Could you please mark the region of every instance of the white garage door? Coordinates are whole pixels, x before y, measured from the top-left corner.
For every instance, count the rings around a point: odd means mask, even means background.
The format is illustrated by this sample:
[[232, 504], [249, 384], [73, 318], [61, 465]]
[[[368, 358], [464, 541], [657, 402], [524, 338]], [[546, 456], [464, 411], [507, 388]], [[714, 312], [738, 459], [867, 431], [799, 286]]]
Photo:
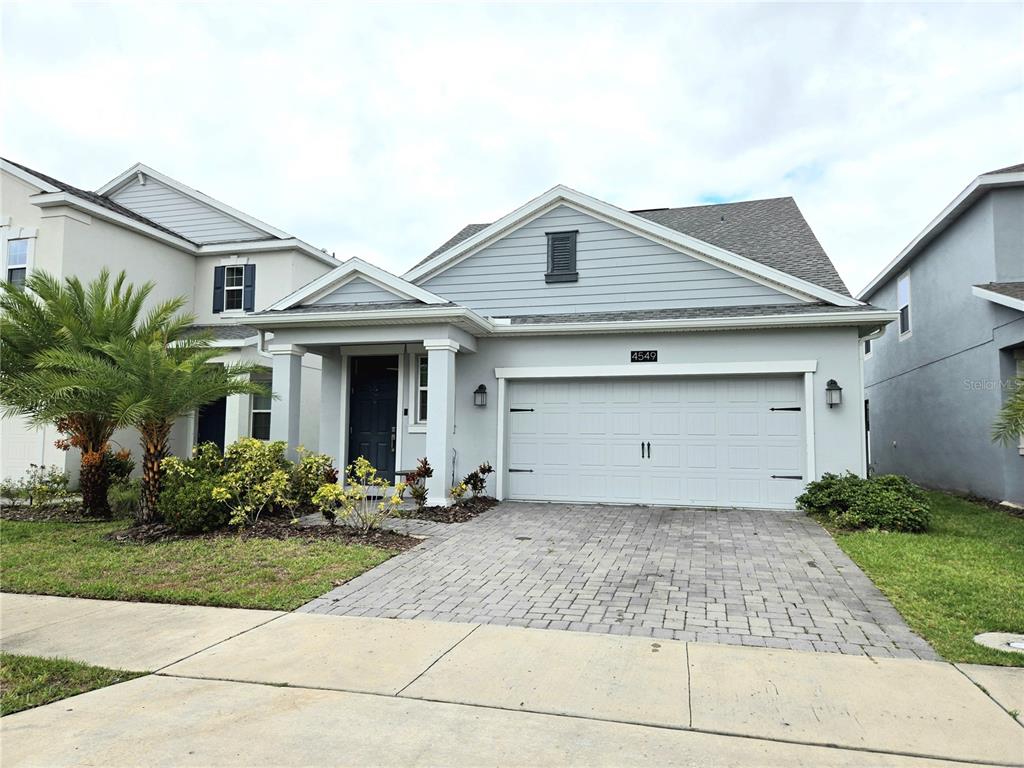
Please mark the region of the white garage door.
[[805, 450], [802, 378], [789, 376], [767, 377], [616, 379], [513, 381], [509, 383], [507, 478], [509, 499], [768, 508], [789, 508], [803, 487]]

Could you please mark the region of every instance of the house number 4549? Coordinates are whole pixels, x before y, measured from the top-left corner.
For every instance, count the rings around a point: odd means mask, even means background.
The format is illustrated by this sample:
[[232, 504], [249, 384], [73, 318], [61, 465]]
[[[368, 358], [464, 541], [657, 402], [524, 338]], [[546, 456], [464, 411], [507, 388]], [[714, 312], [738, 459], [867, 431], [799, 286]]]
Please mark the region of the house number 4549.
[[634, 363], [641, 362], [657, 362], [658, 358], [658, 354], [657, 350], [648, 350], [644, 351], [640, 350], [635, 350], [630, 352], [630, 362]]

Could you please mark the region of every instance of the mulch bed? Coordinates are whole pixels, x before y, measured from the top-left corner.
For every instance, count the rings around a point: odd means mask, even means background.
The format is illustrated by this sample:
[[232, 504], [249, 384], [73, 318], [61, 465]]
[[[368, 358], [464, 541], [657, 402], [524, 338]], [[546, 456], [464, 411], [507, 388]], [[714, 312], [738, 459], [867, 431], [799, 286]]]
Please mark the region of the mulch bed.
[[467, 522], [491, 508], [498, 503], [495, 498], [486, 496], [478, 496], [466, 499], [462, 505], [449, 507], [437, 506], [429, 506], [406, 513], [404, 517], [419, 520], [442, 523], [458, 523]]
[[29, 522], [64, 522], [71, 523], [108, 522], [108, 519], [91, 517], [84, 514], [82, 508], [76, 504], [66, 505], [54, 505], [33, 509], [26, 505], [18, 505], [4, 504], [0, 509], [0, 520], [22, 521]]
[[346, 526], [315, 526], [305, 527], [294, 525], [284, 520], [270, 519], [261, 521], [254, 526], [241, 529], [225, 529], [197, 534], [181, 534], [162, 523], [138, 525], [108, 534], [107, 538], [118, 543], [152, 543], [164, 541], [234, 537], [244, 540], [253, 538], [286, 539], [299, 539], [309, 542], [330, 540], [350, 544], [374, 546], [379, 548], [403, 551], [420, 544], [421, 539], [387, 530], [376, 530], [365, 534]]

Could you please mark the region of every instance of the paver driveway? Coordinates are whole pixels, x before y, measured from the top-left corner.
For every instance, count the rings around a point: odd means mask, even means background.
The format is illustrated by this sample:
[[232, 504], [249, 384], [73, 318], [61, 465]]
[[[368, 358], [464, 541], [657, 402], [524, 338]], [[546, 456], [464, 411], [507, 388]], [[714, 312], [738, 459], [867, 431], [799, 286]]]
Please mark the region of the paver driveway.
[[306, 612], [512, 625], [879, 656], [937, 658], [929, 645], [910, 630], [894, 608], [817, 523], [798, 512], [684, 509], [587, 505], [504, 503], [466, 524], [411, 524], [427, 535], [427, 541], [298, 609]]

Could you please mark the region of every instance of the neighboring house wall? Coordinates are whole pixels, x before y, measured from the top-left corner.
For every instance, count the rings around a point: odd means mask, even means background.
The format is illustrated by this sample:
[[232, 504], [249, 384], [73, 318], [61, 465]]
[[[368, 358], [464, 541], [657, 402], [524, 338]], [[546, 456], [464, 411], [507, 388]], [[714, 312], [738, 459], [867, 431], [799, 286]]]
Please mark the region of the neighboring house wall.
[[[561, 205], [434, 276], [418, 282], [425, 289], [491, 317], [555, 312], [563, 313], [707, 306], [732, 306], [800, 303], [800, 300], [565, 206]], [[577, 270], [580, 276], [576, 282], [546, 283], [547, 259], [547, 232], [579, 230], [577, 241]]]
[[[1024, 342], [1024, 319], [1020, 312], [974, 297], [971, 285], [1009, 279], [1007, 272], [1024, 262], [1018, 223], [1024, 218], [1024, 197], [1018, 189], [992, 191], [970, 208], [914, 258], [908, 267], [911, 289], [911, 333], [901, 339], [897, 324], [890, 325], [884, 336], [873, 342], [871, 355], [865, 360], [866, 397], [870, 400], [872, 467], [876, 473], [902, 473], [925, 485], [998, 499], [1008, 498], [1007, 476], [1024, 476], [1024, 460], [1016, 448], [993, 443], [989, 431], [1004, 400], [1012, 355], [1003, 349]], [[897, 274], [869, 298], [877, 306], [896, 308]], [[1018, 482], [1016, 501], [1024, 501], [1024, 490]]]
[[177, 191], [148, 176], [143, 184], [135, 179], [109, 195], [114, 201], [172, 230], [197, 243], [211, 243], [258, 240], [266, 238], [266, 234], [255, 228]]
[[[817, 360], [818, 366], [813, 378], [815, 460], [815, 473], [851, 471], [862, 474], [864, 467], [864, 443], [850, 437], [862, 434], [863, 417], [858, 335], [855, 328], [816, 329], [567, 336], [506, 339], [480, 339], [477, 353], [459, 353], [456, 357], [455, 423], [456, 475], [461, 477], [485, 460], [495, 464], [498, 420], [506, 416], [498, 411], [496, 367], [621, 365], [629, 360], [630, 349], [658, 349], [659, 365], [699, 361], [703, 363], [741, 363], [773, 361]], [[399, 469], [411, 469], [426, 450], [422, 427], [410, 426], [409, 418], [403, 417], [402, 454], [398, 457]], [[825, 381], [835, 378], [843, 388], [843, 405], [830, 410], [825, 403]], [[400, 388], [401, 409], [412, 407], [411, 365], [404, 364], [405, 380]], [[473, 406], [473, 392], [480, 383], [486, 386], [490, 397], [486, 408]]]

